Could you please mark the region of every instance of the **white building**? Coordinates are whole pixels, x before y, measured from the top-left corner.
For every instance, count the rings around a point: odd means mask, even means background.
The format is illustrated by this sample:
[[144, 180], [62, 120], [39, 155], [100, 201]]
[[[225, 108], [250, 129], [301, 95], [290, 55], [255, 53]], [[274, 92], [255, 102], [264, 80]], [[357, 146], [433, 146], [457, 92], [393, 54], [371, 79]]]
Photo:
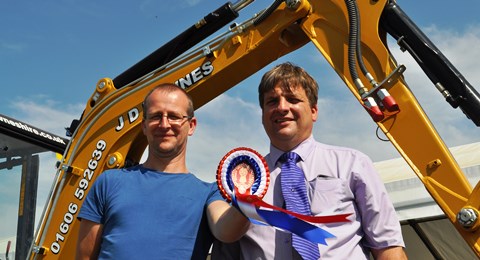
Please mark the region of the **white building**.
[[[399, 158], [375, 163], [375, 167], [379, 172], [384, 182], [395, 207], [397, 214], [401, 220], [403, 233], [406, 244], [406, 249], [410, 259], [478, 259], [443, 212], [430, 195], [425, 188], [423, 184], [407, 164], [403, 158]], [[472, 187], [476, 185], [480, 178], [480, 142], [451, 148], [450, 150], [462, 170], [471, 183]]]

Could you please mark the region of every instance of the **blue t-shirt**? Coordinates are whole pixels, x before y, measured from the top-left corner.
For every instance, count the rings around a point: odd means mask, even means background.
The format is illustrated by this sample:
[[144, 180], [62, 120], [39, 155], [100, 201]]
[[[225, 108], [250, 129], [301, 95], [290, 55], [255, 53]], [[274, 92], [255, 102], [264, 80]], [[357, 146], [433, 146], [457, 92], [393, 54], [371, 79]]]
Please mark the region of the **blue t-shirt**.
[[102, 241], [99, 259], [187, 259], [194, 258], [205, 259], [211, 244], [212, 236], [209, 229], [205, 214], [206, 207], [215, 200], [223, 200], [215, 183], [205, 183], [190, 173], [186, 174], [172, 174], [150, 170], [138, 165], [128, 169], [110, 170], [105, 172], [99, 176], [87, 195], [79, 214], [79, 218], [89, 220], [103, 225]]

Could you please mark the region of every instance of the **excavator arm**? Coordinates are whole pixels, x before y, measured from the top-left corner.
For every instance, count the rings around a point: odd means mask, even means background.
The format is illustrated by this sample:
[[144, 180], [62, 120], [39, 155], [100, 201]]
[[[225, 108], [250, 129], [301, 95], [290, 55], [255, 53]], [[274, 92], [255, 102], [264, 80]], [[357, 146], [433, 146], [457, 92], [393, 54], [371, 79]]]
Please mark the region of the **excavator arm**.
[[[480, 256], [479, 239], [477, 218], [480, 204], [479, 187], [472, 188], [452, 156], [407, 85], [402, 73], [405, 67], [396, 63], [386, 45], [387, 32], [392, 34], [410, 52], [423, 62], [429, 76], [442, 86], [441, 90], [451, 105], [460, 107], [475, 124], [479, 125], [480, 109], [479, 95], [469, 84], [457, 85], [455, 80], [465, 83], [464, 79], [426, 38], [411, 27], [397, 25], [408, 20], [395, 2], [385, 0], [356, 2], [352, 0], [278, 0], [257, 15], [239, 24], [232, 24], [226, 32], [210, 39], [210, 35], [237, 17], [237, 13], [251, 1], [240, 1], [234, 4], [228, 3], [205, 17], [183, 33], [114, 79], [105, 78], [100, 80], [87, 103], [81, 118], [70, 127], [72, 137], [57, 171], [56, 178], [32, 247], [31, 259], [52, 259], [72, 257], [75, 253], [79, 222], [76, 217], [87, 193], [99, 174], [108, 169], [126, 167], [139, 163], [147, 144], [141, 130], [142, 111], [141, 102], [150, 89], [163, 82], [173, 82], [190, 92], [197, 109], [273, 61], [311, 42], [315, 45], [352, 93], [404, 158], [448, 217], [476, 254]], [[453, 73], [443, 80], [444, 68], [432, 67], [422, 49], [417, 48], [424, 43], [432, 52], [426, 54], [436, 64], [442, 60]]]

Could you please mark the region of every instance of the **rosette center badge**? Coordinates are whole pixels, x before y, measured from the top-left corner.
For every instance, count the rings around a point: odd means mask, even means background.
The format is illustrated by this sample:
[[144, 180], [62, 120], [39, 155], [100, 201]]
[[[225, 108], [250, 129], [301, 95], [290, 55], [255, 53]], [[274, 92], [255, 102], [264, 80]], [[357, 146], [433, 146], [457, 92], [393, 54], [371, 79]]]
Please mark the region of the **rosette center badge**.
[[262, 199], [267, 190], [269, 182], [269, 171], [265, 159], [257, 152], [250, 148], [240, 147], [232, 150], [225, 155], [220, 162], [217, 169], [217, 184], [224, 198], [231, 202], [233, 195], [238, 196], [239, 194], [244, 195], [254, 195]]

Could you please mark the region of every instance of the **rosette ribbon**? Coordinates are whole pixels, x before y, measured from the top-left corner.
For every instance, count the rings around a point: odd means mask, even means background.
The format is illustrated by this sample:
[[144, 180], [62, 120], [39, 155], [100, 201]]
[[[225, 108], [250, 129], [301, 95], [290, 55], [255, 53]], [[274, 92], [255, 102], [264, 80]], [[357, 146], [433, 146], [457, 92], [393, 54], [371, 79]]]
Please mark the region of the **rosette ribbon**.
[[258, 197], [254, 195], [247, 195], [234, 193], [232, 197], [232, 204], [244, 214], [253, 224], [262, 225], [269, 225], [276, 228], [294, 233], [299, 236], [312, 242], [327, 245], [326, 239], [335, 237], [334, 235], [323, 229], [310, 223], [320, 224], [321, 223], [350, 222], [347, 218], [351, 213], [325, 216], [309, 216], [300, 214], [278, 207], [268, 204]]
[[341, 222], [350, 222], [347, 218], [350, 214], [345, 214], [325, 216], [309, 216], [300, 214], [278, 207], [269, 204], [261, 200], [267, 191], [269, 183], [269, 170], [264, 158], [259, 153], [252, 149], [245, 147], [240, 147], [232, 150], [222, 158], [217, 169], [217, 184], [222, 195], [227, 201], [231, 201], [234, 206], [242, 212], [253, 224], [264, 225], [269, 225], [278, 229], [291, 232], [299, 236], [312, 242], [326, 245], [326, 239], [335, 237], [334, 235], [319, 227], [313, 224]]

